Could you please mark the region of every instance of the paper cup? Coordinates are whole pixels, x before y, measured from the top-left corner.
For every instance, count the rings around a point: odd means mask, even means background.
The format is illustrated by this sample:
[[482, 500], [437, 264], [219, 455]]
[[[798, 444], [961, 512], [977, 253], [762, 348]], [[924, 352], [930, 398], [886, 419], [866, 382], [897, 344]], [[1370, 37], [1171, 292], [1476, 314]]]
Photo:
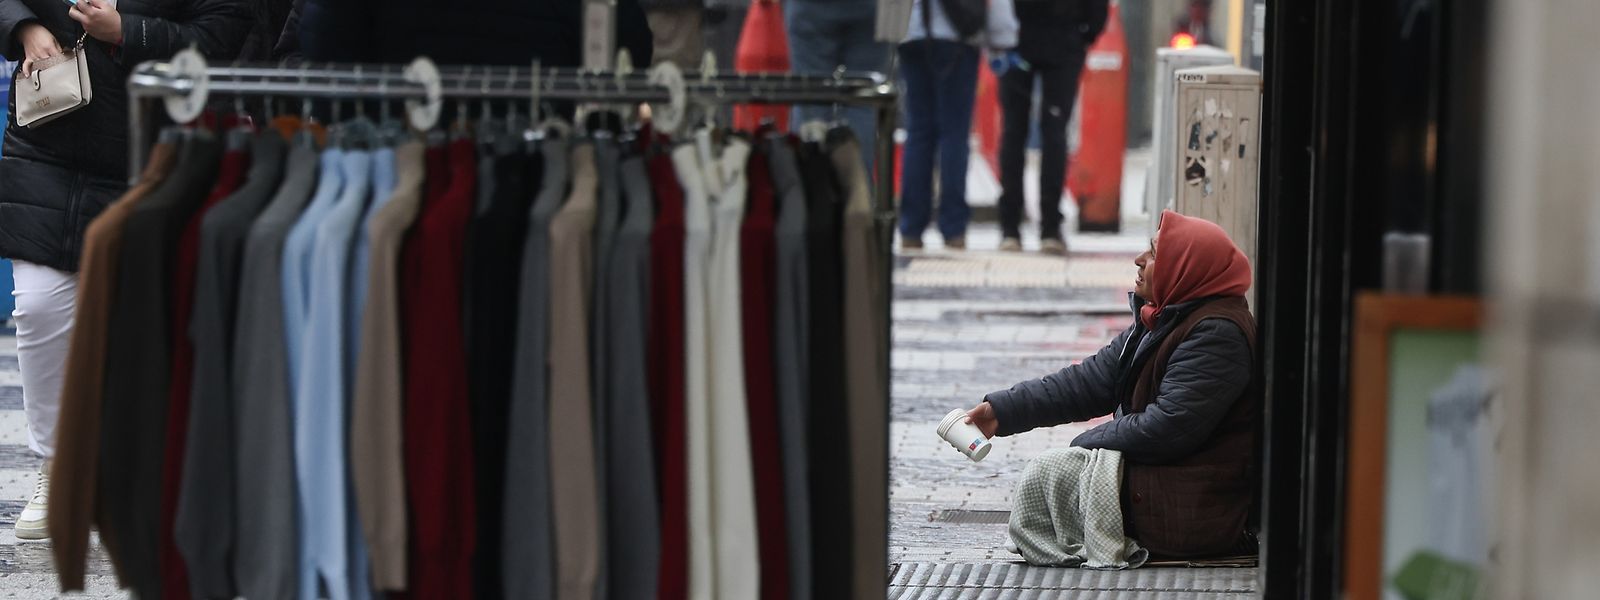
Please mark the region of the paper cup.
[[939, 436], [965, 455], [974, 462], [983, 460], [988, 454], [992, 448], [990, 441], [977, 426], [966, 422], [967, 411], [960, 409], [953, 409], [943, 420], [940, 424], [937, 431]]

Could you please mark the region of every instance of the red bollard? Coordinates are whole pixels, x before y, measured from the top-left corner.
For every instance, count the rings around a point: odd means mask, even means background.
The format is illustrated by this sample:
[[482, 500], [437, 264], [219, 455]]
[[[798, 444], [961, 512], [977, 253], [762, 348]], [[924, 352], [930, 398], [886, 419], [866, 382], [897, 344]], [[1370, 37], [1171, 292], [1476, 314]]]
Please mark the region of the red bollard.
[[[739, 73], [789, 73], [791, 66], [782, 8], [777, 0], [756, 0], [751, 2], [736, 51], [735, 68]], [[736, 106], [734, 112], [735, 128], [746, 131], [756, 131], [764, 120], [771, 119], [779, 131], [789, 131], [790, 109], [788, 105], [762, 105], [749, 104]]]
[[1121, 188], [1126, 139], [1127, 99], [1127, 54], [1126, 39], [1116, 3], [1111, 3], [1105, 30], [1088, 52], [1085, 67], [1080, 79], [1080, 147], [1071, 159], [1067, 187], [1079, 206], [1078, 232], [1116, 232], [1120, 230]]
[[977, 81], [972, 130], [978, 141], [978, 149], [996, 179], [1000, 175], [998, 156], [1000, 139], [1003, 125], [999, 99], [998, 79], [988, 66], [987, 55], [981, 62]]

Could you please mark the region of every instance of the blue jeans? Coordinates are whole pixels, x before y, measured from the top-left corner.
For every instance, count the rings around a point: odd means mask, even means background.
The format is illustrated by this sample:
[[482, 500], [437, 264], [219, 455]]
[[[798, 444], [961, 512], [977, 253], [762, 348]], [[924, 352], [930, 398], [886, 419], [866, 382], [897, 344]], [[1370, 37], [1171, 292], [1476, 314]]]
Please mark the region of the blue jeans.
[[977, 48], [963, 43], [941, 40], [917, 40], [900, 45], [900, 73], [904, 81], [902, 91], [908, 134], [903, 148], [900, 225], [902, 236], [918, 240], [929, 223], [932, 211], [932, 180], [936, 150], [940, 174], [940, 189], [938, 226], [945, 239], [963, 238], [971, 215], [966, 200], [966, 181], [969, 151], [969, 134], [974, 106], [979, 56]]
[[[847, 1], [790, 0], [783, 4], [793, 73], [807, 75], [832, 75], [837, 67], [844, 66], [847, 71], [870, 71], [888, 74], [890, 45], [875, 40], [876, 2], [859, 0]], [[874, 158], [876, 122], [873, 108], [837, 108], [837, 117], [843, 117], [859, 140], [870, 173]], [[827, 106], [802, 105], [794, 109], [795, 126], [811, 120], [836, 121], [836, 108]]]

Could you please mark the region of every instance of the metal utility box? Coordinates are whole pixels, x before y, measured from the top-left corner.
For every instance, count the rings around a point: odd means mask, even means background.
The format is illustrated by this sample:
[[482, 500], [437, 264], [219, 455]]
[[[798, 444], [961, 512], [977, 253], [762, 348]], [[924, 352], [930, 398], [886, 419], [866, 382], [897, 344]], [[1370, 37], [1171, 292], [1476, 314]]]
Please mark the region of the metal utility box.
[[1234, 60], [1231, 54], [1215, 46], [1199, 46], [1189, 49], [1158, 48], [1153, 85], [1154, 104], [1153, 117], [1153, 163], [1147, 171], [1145, 194], [1145, 207], [1150, 216], [1150, 234], [1154, 235], [1160, 211], [1171, 206], [1175, 191], [1176, 174], [1179, 168], [1170, 155], [1170, 150], [1179, 144], [1177, 130], [1172, 118], [1175, 93], [1175, 72], [1185, 69], [1217, 65], [1232, 65]]
[[[1175, 103], [1169, 116], [1178, 127], [1179, 141], [1164, 152], [1176, 167], [1169, 179], [1176, 188], [1174, 210], [1183, 215], [1203, 218], [1215, 222], [1224, 229], [1255, 266], [1257, 245], [1261, 76], [1256, 71], [1228, 65], [1177, 71]], [[1254, 307], [1253, 289], [1249, 296]]]

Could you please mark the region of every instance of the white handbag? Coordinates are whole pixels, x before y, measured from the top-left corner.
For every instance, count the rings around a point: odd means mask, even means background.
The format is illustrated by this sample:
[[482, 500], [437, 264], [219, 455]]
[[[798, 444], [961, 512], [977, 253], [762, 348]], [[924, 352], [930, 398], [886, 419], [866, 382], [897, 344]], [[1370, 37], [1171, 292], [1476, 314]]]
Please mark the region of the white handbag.
[[33, 70], [26, 80], [16, 82], [16, 100], [17, 122], [19, 126], [38, 126], [55, 120], [88, 105], [93, 97], [87, 59], [83, 54], [85, 37], [80, 37], [76, 46], [57, 55], [34, 63]]

